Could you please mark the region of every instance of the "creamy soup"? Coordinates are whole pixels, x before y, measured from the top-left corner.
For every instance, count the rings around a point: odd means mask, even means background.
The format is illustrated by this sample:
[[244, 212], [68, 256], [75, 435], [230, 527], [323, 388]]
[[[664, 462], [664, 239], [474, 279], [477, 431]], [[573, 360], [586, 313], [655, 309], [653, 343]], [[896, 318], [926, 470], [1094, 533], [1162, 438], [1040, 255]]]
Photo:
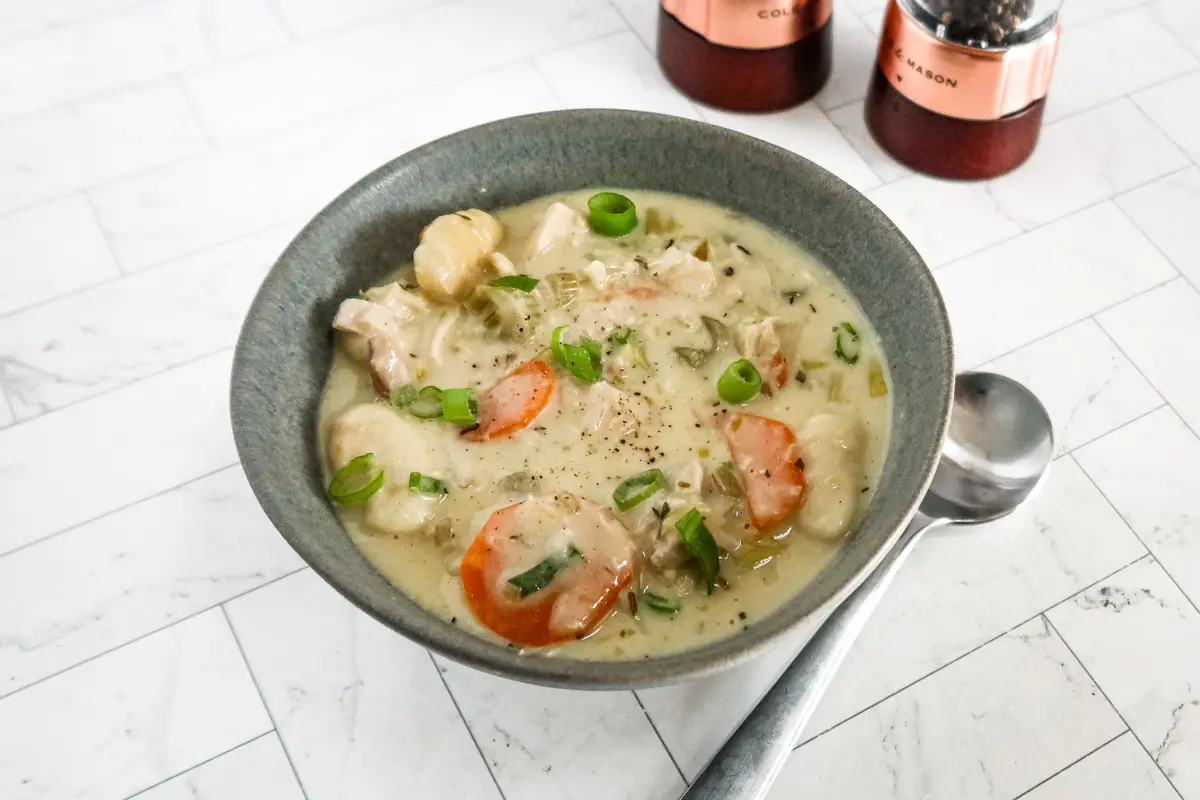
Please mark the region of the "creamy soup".
[[354, 542], [386, 577], [429, 610], [475, 633], [535, 652], [590, 658], [632, 658], [693, 647], [751, 626], [798, 592], [829, 559], [862, 515], [886, 454], [892, 410], [882, 349], [865, 316], [843, 287], [807, 254], [754, 221], [703, 201], [660, 193], [625, 191], [552, 196], [490, 214], [472, 208], [430, 220], [410, 265], [399, 266], [393, 281], [343, 301], [334, 322], [338, 343], [320, 411], [319, 434], [331, 495]]

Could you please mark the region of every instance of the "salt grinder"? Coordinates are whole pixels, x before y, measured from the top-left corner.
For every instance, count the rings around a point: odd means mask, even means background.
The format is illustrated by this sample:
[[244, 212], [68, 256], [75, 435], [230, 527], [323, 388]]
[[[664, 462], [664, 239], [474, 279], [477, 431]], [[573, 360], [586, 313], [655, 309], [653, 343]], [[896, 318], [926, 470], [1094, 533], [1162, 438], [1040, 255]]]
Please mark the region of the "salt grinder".
[[809, 99], [821, 89], [830, 75], [832, 50], [831, 17], [832, 0], [660, 0], [658, 56], [665, 74], [682, 92], [707, 105], [735, 111], [762, 112], [785, 109]]
[[1018, 167], [1032, 154], [1038, 140], [1060, 36], [1057, 14], [1062, 0], [890, 0], [884, 23], [876, 67], [865, 104], [868, 128], [881, 147], [906, 166], [936, 177], [971, 180], [995, 177]]

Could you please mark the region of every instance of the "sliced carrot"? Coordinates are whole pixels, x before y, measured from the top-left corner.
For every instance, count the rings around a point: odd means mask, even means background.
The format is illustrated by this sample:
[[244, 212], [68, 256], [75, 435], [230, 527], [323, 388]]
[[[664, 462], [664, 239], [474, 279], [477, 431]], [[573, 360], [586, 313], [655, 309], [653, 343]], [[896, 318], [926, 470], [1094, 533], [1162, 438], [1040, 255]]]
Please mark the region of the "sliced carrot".
[[806, 487], [799, 444], [793, 431], [781, 421], [750, 414], [721, 415], [719, 424], [739, 473], [749, 508], [752, 524], [761, 532], [775, 528], [804, 502]]
[[464, 434], [472, 441], [484, 441], [508, 436], [530, 425], [548, 404], [555, 386], [555, 378], [551, 366], [543, 360], [533, 359], [523, 363], [489, 390], [480, 401], [480, 425]]
[[[518, 510], [522, 504], [518, 503], [494, 512], [466, 552], [460, 567], [460, 575], [468, 603], [477, 619], [485, 626], [505, 639], [518, 645], [537, 647], [584, 636], [607, 616], [633, 578], [632, 568], [614, 573], [581, 565], [560, 574], [549, 586], [525, 598], [507, 590], [500, 576], [506, 565]], [[554, 613], [556, 603], [569, 591], [586, 594], [590, 607], [582, 628], [564, 629], [555, 626]]]

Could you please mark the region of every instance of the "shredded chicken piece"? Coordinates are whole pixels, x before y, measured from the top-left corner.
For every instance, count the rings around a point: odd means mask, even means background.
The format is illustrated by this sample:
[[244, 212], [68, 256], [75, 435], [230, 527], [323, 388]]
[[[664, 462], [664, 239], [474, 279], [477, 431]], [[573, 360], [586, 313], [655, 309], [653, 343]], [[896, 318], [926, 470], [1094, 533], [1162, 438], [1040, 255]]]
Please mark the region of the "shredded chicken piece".
[[439, 323], [432, 337], [430, 349], [431, 359], [440, 367], [443, 363], [448, 333], [453, 329], [460, 319], [460, 310], [456, 308]]
[[560, 202], [555, 202], [548, 207], [541, 221], [530, 238], [529, 257], [534, 258], [566, 243], [576, 244], [579, 238], [587, 233], [588, 225], [582, 214]]
[[780, 318], [771, 316], [756, 322], [739, 325], [736, 330], [736, 340], [739, 351], [743, 357], [751, 361], [763, 377], [765, 392], [769, 394], [778, 377], [781, 369], [786, 373], [787, 365], [784, 341], [787, 324]]
[[393, 389], [410, 382], [408, 352], [408, 335], [403, 324], [411, 319], [411, 312], [405, 312], [406, 316], [398, 316], [391, 308], [372, 301], [351, 298], [342, 302], [332, 326], [344, 334], [343, 342], [347, 352], [354, 360], [368, 363], [375, 389], [384, 397]]
[[588, 390], [582, 420], [583, 433], [605, 431], [611, 436], [629, 436], [638, 429], [649, 411], [644, 399], [625, 393], [606, 382], [595, 383]]
[[675, 292], [699, 299], [705, 298], [711, 295], [716, 285], [716, 277], [713, 265], [676, 246], [671, 246], [662, 255], [649, 262], [651, 274]]
[[517, 274], [516, 268], [512, 261], [502, 253], [498, 251], [490, 254], [490, 260], [493, 270], [501, 276], [511, 276]]

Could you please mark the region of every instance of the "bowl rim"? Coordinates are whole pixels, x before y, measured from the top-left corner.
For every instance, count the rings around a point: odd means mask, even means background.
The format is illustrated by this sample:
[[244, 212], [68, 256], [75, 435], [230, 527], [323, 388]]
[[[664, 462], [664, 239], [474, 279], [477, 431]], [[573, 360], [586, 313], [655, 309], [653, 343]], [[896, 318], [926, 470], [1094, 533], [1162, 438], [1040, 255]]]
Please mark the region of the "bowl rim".
[[[823, 167], [796, 153], [754, 137], [701, 121], [643, 111], [591, 108], [545, 111], [499, 119], [450, 133], [403, 153], [361, 177], [320, 210], [301, 228], [274, 262], [247, 311], [235, 348], [230, 387], [230, 415], [240, 464], [262, 509], [280, 534], [312, 570], [344, 598], [382, 624], [428, 650], [484, 672], [529, 683], [570, 689], [623, 690], [659, 686], [709, 676], [750, 660], [778, 646], [787, 634], [822, 621], [862, 582], [894, 546], [931, 483], [949, 421], [954, 381], [954, 346], [947, 308], [929, 266], [895, 224], [862, 194]], [[566, 121], [582, 124], [669, 125], [694, 135], [714, 138], [766, 159], [791, 161], [801, 169], [819, 172], [845, 195], [841, 200], [854, 205], [923, 267], [914, 274], [934, 302], [930, 334], [944, 341], [945, 362], [938, 372], [941, 407], [918, 463], [923, 476], [917, 494], [904, 504], [899, 522], [887, 537], [880, 537], [869, 555], [842, 585], [822, 594], [806, 613], [783, 613], [802, 596], [802, 589], [749, 629], [690, 649], [637, 659], [580, 659], [559, 655], [545, 656], [498, 644], [451, 623], [409, 598], [430, 620], [411, 620], [378, 602], [352, 582], [341, 581], [306, 537], [287, 522], [276, 494], [268, 488], [271, 473], [250, 440], [245, 423], [251, 411], [244, 399], [253, 382], [245, 353], [254, 347], [249, 324], [275, 296], [275, 288], [285, 281], [280, 267], [299, 246], [346, 207], [409, 164], [417, 163], [455, 142], [483, 136], [525, 134]], [[402, 588], [392, 585], [398, 593], [408, 597]]]

